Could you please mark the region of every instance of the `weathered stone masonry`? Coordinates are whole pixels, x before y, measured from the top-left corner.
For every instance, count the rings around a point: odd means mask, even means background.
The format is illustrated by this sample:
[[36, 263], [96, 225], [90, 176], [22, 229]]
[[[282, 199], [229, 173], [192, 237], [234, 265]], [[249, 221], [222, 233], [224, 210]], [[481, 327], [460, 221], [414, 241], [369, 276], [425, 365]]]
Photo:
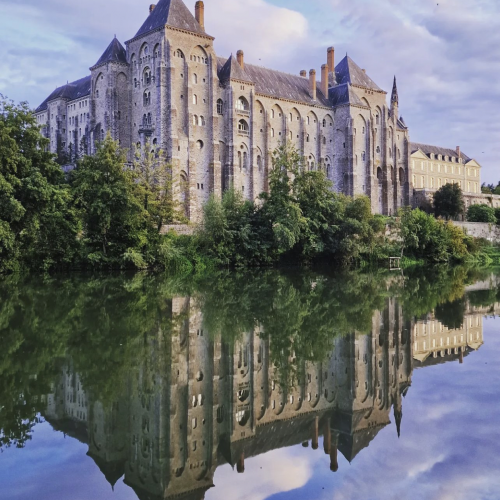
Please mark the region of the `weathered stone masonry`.
[[346, 55], [335, 67], [335, 50], [329, 47], [318, 83], [315, 70], [294, 75], [247, 64], [242, 51], [227, 58], [217, 57], [213, 47], [214, 38], [204, 31], [204, 2], [196, 2], [194, 17], [182, 0], [160, 0], [157, 5], [151, 5], [149, 15], [134, 37], [123, 46], [115, 37], [95, 65], [90, 68], [90, 76], [58, 88], [38, 107], [36, 114], [53, 152], [65, 151], [74, 162], [75, 152], [91, 154], [107, 132], [126, 149], [132, 159], [135, 149], [149, 147], [162, 150], [173, 167], [175, 196], [192, 222], [200, 221], [203, 206], [212, 192], [218, 195], [230, 187], [240, 190], [247, 199], [256, 199], [260, 193], [267, 190], [272, 151], [283, 142], [291, 143], [300, 151], [307, 169], [323, 169], [338, 191], [354, 196], [363, 194], [370, 197], [373, 212], [391, 215], [400, 207], [413, 204], [413, 192], [408, 128], [398, 114], [399, 102], [395, 80], [390, 105], [386, 103], [386, 93]]

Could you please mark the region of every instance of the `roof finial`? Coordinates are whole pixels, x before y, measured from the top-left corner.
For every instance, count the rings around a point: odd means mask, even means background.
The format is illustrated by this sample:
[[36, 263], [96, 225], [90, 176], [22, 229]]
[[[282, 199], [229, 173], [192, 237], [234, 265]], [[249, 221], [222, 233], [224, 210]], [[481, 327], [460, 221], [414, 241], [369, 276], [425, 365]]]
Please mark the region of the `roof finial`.
[[391, 103], [395, 103], [398, 104], [399, 100], [398, 95], [397, 84], [396, 80], [396, 76], [394, 76], [393, 91], [392, 89]]
[[115, 40], [117, 38], [115, 33], [114, 36]]

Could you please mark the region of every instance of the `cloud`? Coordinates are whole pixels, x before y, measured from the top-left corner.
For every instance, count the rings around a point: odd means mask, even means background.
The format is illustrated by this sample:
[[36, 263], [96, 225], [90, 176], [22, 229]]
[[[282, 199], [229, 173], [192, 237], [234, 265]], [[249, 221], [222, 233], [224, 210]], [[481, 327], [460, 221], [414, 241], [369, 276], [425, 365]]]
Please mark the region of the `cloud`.
[[[459, 145], [466, 154], [475, 158], [483, 165], [483, 181], [499, 181], [498, 162], [500, 155], [500, 124], [493, 113], [500, 99], [500, 87], [497, 82], [500, 71], [500, 3], [496, 0], [328, 0], [298, 1], [267, 0], [206, 0], [206, 29], [214, 38], [217, 54], [224, 56], [243, 48], [247, 61], [297, 74], [301, 69], [319, 68], [326, 60], [326, 47], [336, 45], [337, 61], [347, 52], [384, 89], [391, 91], [393, 74], [397, 74], [400, 97], [400, 111], [409, 127], [411, 140], [454, 148]], [[148, 14], [149, 2], [133, 0], [88, 0], [84, 2], [68, 2], [64, 0], [3, 0], [0, 22], [0, 42], [6, 55], [0, 62], [0, 91], [17, 100], [28, 99], [33, 106], [38, 105], [56, 86], [88, 75], [88, 69], [99, 57], [115, 33], [122, 42], [132, 37]], [[194, 10], [194, 0], [186, 5]]]

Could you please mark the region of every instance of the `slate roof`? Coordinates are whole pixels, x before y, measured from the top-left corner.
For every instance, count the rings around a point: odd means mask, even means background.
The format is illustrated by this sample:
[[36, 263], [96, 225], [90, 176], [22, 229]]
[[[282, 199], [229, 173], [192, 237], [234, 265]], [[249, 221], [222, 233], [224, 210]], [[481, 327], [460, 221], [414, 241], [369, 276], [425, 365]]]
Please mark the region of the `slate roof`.
[[345, 83], [329, 89], [329, 95], [331, 103], [333, 107], [344, 105], [354, 105], [366, 107], [366, 105], [356, 94], [349, 83]]
[[109, 62], [115, 62], [127, 64], [126, 50], [118, 40], [116, 37], [115, 37], [106, 49], [100, 58], [94, 66], [94, 68]]
[[[245, 63], [244, 76], [243, 81], [251, 81], [255, 86], [256, 93], [262, 94], [267, 96], [301, 102], [307, 104], [319, 104], [324, 106], [331, 107], [329, 100], [323, 95], [318, 82], [317, 89], [317, 99], [315, 102], [310, 95], [309, 88], [309, 79], [302, 77]], [[223, 82], [227, 79], [227, 69], [223, 72], [229, 59], [217, 57], [219, 79]], [[231, 78], [242, 79], [232, 75]], [[231, 73], [234, 65], [231, 62]]]
[[47, 110], [47, 103], [52, 100], [60, 98], [65, 99], [69, 101], [81, 98], [90, 95], [91, 85], [91, 75], [57, 88], [51, 93], [35, 111], [36, 112]]
[[336, 80], [339, 85], [341, 84], [348, 83], [370, 89], [379, 91], [383, 91], [350, 57], [346, 55], [335, 68]]
[[[458, 158], [456, 150], [435, 146], [417, 143], [412, 142], [410, 145], [410, 149], [412, 154], [418, 150], [420, 150], [428, 156], [432, 153], [436, 155], [440, 154], [444, 156], [455, 157], [453, 158]], [[461, 156], [464, 161], [467, 162], [471, 160], [468, 156], [461, 152]]]
[[158, 28], [169, 26], [181, 29], [198, 34], [207, 35], [193, 15], [185, 5], [182, 0], [160, 0], [154, 9], [136, 34], [134, 39]]
[[235, 58], [231, 55], [227, 60], [218, 73], [219, 73], [219, 80], [224, 83], [230, 80], [230, 79], [234, 79], [246, 82], [251, 82], [250, 78], [247, 75]]

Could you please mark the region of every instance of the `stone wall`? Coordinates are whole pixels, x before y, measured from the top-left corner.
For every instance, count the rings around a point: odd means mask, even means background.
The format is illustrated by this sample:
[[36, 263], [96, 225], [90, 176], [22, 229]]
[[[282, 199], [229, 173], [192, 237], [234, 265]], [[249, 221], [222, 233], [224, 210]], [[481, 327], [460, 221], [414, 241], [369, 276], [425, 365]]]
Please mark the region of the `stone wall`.
[[462, 222], [454, 222], [453, 224], [457, 226], [462, 228], [468, 235], [477, 238], [484, 238], [492, 242], [500, 243], [500, 226], [492, 224], [484, 223]]

